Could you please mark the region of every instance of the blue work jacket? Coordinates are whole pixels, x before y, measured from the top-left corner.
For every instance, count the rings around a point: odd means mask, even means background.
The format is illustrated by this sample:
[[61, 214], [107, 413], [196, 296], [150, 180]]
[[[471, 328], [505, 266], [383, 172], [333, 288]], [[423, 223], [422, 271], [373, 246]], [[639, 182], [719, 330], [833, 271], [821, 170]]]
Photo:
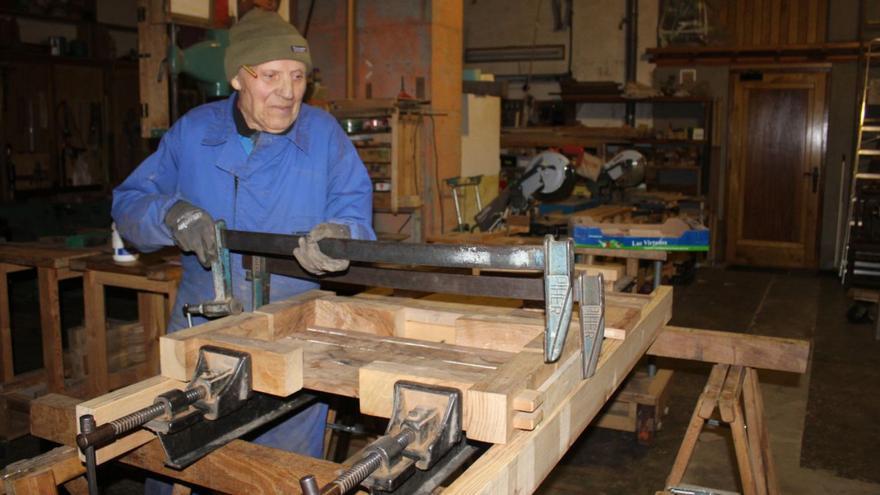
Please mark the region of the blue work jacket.
[[[376, 238], [371, 226], [372, 210], [372, 183], [363, 164], [351, 142], [334, 118], [322, 110], [303, 104], [293, 127], [286, 134], [261, 133], [250, 154], [246, 153], [233, 119], [233, 109], [236, 96], [197, 107], [179, 119], [163, 137], [157, 151], [147, 158], [113, 193], [112, 216], [122, 237], [140, 251], [149, 252], [174, 243], [164, 219], [169, 208], [181, 199], [207, 211], [215, 220], [224, 219], [229, 229], [286, 234], [305, 233], [321, 222], [333, 222], [348, 225], [354, 238], [372, 240]], [[188, 254], [183, 257], [183, 275], [169, 328], [171, 332], [185, 326], [182, 304], [203, 302], [214, 298], [211, 272], [200, 265], [195, 255]], [[314, 282], [273, 274], [270, 283], [270, 300], [277, 301], [316, 287]], [[251, 310], [251, 283], [245, 280], [240, 255], [232, 255], [233, 295]]]

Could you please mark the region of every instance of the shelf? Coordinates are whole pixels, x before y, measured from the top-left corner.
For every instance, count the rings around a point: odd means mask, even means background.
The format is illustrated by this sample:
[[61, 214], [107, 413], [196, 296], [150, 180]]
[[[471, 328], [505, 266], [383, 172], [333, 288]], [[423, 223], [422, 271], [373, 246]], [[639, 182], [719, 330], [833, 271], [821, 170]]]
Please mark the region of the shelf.
[[43, 14], [23, 12], [12, 9], [4, 8], [0, 8], [0, 15], [34, 20], [48, 22], [77, 25], [84, 24], [92, 24], [112, 30], [118, 31], [137, 32], [137, 26], [129, 26], [107, 23], [102, 23], [90, 18], [86, 18], [76, 19], [67, 17], [55, 16]]
[[627, 98], [617, 95], [599, 95], [577, 94], [558, 94], [563, 102], [572, 103], [616, 103], [620, 104], [631, 103], [641, 104], [664, 103], [708, 104], [713, 102], [713, 98], [703, 97], [670, 97], [664, 96], [640, 98]]

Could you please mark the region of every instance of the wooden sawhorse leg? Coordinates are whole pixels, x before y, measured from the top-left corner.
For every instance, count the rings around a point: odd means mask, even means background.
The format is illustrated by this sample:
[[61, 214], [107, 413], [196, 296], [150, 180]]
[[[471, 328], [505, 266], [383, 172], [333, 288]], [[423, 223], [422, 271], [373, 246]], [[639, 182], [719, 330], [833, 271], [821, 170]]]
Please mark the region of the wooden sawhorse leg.
[[666, 481], [667, 488], [679, 485], [695, 449], [696, 443], [703, 426], [717, 408], [723, 421], [730, 425], [744, 495], [779, 495], [778, 481], [770, 450], [769, 441], [756, 370], [748, 367], [717, 364], [713, 367], [706, 385], [700, 396], [669, 476]]

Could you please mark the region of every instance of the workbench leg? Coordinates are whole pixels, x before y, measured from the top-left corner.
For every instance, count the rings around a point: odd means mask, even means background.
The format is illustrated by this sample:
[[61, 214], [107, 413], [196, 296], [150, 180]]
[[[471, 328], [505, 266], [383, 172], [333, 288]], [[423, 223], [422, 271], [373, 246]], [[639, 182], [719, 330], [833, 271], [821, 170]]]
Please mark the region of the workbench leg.
[[39, 267], [38, 272], [41, 327], [42, 335], [43, 361], [46, 372], [48, 391], [53, 392], [62, 392], [64, 388], [64, 371], [62, 347], [60, 308], [58, 280], [58, 269]]
[[741, 407], [738, 402], [734, 408], [734, 420], [730, 425], [737, 462], [739, 469], [743, 492], [743, 495], [758, 495], [756, 488], [755, 472], [751, 457], [749, 453], [749, 443], [746, 431], [746, 425], [744, 421], [744, 415]]
[[639, 260], [635, 258], [627, 258], [626, 261], [625, 274], [632, 278], [634, 287], [633, 291], [637, 293], [639, 292], [640, 281], [639, 280]]
[[0, 264], [0, 362], [0, 380], [4, 383], [8, 383], [12, 381], [14, 377], [14, 367], [10, 316], [9, 297], [7, 277], [7, 272], [5, 264]]
[[144, 368], [147, 372], [139, 379], [146, 379], [159, 373], [159, 337], [165, 334], [166, 318], [166, 310], [165, 297], [162, 293], [138, 292], [138, 298], [139, 318], [143, 326], [144, 334], [144, 341], [145, 361]]
[[92, 397], [108, 392], [109, 387], [107, 355], [107, 340], [104, 286], [96, 280], [95, 272], [88, 270], [83, 274], [83, 288], [85, 311], [86, 345], [88, 356], [87, 364], [88, 390]]

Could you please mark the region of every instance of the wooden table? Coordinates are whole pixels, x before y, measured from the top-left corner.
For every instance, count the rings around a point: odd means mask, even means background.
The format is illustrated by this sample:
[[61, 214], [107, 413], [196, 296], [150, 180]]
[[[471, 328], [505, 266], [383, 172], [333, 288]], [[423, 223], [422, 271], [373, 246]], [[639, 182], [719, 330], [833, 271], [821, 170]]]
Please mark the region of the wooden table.
[[[158, 338], [165, 334], [166, 324], [174, 303], [182, 270], [180, 263], [168, 256], [174, 256], [173, 252], [164, 250], [159, 252], [143, 255], [135, 262], [122, 264], [114, 262], [110, 254], [100, 254], [78, 259], [71, 263], [71, 269], [82, 272], [84, 279], [83, 285], [84, 289], [86, 344], [89, 355], [87, 366], [87, 388], [90, 395], [98, 395], [157, 374], [159, 361]], [[146, 358], [143, 365], [109, 374], [107, 356], [107, 326], [105, 300], [105, 286], [123, 287], [137, 291], [139, 317], [144, 329]]]
[[49, 391], [57, 392], [64, 390], [64, 375], [58, 281], [81, 276], [81, 274], [70, 270], [70, 265], [73, 260], [98, 253], [96, 249], [74, 249], [34, 243], [1, 243], [0, 248], [0, 358], [2, 362], [0, 369], [3, 384], [7, 385], [16, 381], [14, 369], [7, 274], [30, 269], [37, 269], [38, 279], [43, 357], [45, 377]]

